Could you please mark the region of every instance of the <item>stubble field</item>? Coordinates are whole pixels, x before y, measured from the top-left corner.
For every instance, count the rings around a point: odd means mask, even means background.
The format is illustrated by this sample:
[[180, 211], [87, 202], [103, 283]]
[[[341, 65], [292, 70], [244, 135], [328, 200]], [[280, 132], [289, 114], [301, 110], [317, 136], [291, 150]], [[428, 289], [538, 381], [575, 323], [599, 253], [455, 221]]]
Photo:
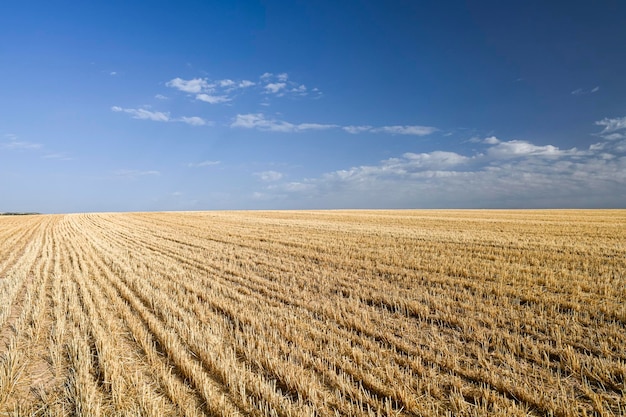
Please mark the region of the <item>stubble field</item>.
[[626, 210], [616, 210], [572, 211], [385, 211], [219, 212], [94, 214], [0, 217], [0, 415], [161, 416], [381, 416], [444, 415], [559, 416], [626, 415]]

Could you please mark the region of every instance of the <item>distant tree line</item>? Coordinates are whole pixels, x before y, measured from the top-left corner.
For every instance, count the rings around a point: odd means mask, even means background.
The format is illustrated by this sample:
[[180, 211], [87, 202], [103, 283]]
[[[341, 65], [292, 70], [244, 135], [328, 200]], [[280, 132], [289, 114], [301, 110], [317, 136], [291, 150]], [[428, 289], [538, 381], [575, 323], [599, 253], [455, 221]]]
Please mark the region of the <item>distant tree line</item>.
[[5, 213], [0, 213], [0, 215], [10, 216], [11, 215], [38, 215], [42, 213], [34, 212], [3, 212]]

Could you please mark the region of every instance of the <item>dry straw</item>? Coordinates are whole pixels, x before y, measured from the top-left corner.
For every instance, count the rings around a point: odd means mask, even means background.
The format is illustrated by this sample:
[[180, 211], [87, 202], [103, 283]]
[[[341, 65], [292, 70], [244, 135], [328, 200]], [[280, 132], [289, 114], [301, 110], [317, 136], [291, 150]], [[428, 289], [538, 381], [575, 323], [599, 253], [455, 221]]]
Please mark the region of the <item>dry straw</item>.
[[0, 415], [169, 416], [372, 416], [453, 415], [476, 416], [579, 415], [620, 416], [626, 413], [626, 211], [618, 210], [571, 211], [359, 211], [143, 213], [0, 217]]

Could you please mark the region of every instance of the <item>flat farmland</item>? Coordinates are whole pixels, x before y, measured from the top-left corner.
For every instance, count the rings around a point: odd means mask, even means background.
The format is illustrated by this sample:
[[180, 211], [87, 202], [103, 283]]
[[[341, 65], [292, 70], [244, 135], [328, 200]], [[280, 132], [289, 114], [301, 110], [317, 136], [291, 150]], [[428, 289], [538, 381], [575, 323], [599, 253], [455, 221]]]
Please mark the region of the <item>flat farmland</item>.
[[626, 416], [626, 210], [502, 211], [415, 211], [284, 211], [86, 214], [22, 216], [0, 216], [0, 415], [22, 416], [432, 416], [536, 416]]

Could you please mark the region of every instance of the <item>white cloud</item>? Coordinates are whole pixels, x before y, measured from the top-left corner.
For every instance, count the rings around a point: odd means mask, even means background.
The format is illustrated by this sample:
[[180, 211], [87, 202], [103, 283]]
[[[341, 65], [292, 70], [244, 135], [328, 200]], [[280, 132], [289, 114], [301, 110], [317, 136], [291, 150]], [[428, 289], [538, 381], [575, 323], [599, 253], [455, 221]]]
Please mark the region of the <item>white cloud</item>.
[[203, 119], [199, 117], [194, 116], [192, 117], [186, 117], [184, 116], [179, 119], [176, 120], [195, 126], [202, 126], [207, 124], [207, 122]]
[[[453, 152], [441, 151], [432, 151], [434, 152], [417, 154], [413, 153], [405, 153], [403, 157], [407, 164], [413, 168], [428, 169], [441, 169], [455, 167], [469, 162], [472, 158], [467, 157]], [[389, 159], [388, 162], [395, 161], [394, 159]]]
[[626, 138], [626, 134], [624, 133], [620, 133], [614, 132], [616, 133], [612, 133], [605, 135], [602, 136], [602, 137], [608, 140], [617, 140]]
[[55, 153], [49, 153], [42, 156], [43, 159], [52, 159], [65, 161], [74, 160], [65, 152], [59, 152]]
[[169, 113], [161, 112], [155, 112], [143, 109], [134, 109], [130, 108], [126, 109], [118, 106], [114, 106], [110, 109], [115, 112], [124, 112], [129, 114], [136, 119], [157, 121], [164, 122], [170, 121]]
[[589, 150], [593, 152], [595, 151], [599, 151], [605, 149], [607, 144], [606, 142], [598, 142], [600, 143], [596, 143], [589, 146]]
[[167, 99], [168, 97], [165, 96], [160, 94], [156, 94], [155, 97], [156, 99], [163, 100]]
[[206, 160], [201, 162], [195, 163], [188, 163], [187, 166], [191, 168], [195, 168], [211, 166], [219, 165], [222, 161]]
[[483, 142], [486, 144], [496, 145], [497, 144], [501, 141], [494, 136], [490, 136], [492, 137], [485, 138]]
[[263, 181], [268, 182], [272, 182], [277, 181], [283, 178], [285, 174], [276, 171], [270, 170], [269, 171], [265, 171], [256, 173], [254, 175], [258, 177]]
[[118, 74], [116, 71], [113, 71], [109, 73], [111, 76], [114, 76]]
[[189, 116], [184, 116], [177, 118], [171, 118], [168, 112], [151, 111], [144, 109], [123, 108], [118, 106], [114, 106], [110, 109], [115, 112], [123, 112], [129, 114], [135, 119], [156, 121], [161, 122], [181, 122], [196, 126], [201, 126], [210, 124], [211, 123], [199, 117], [195, 116], [187, 117]]
[[249, 128], [249, 129], [256, 128], [260, 128], [267, 127], [269, 122], [264, 118], [263, 114], [259, 113], [257, 114], [238, 114], [233, 121], [230, 126], [232, 127]]
[[337, 125], [327, 124], [308, 123], [294, 124], [288, 122], [268, 119], [261, 113], [255, 114], [238, 114], [230, 125], [231, 127], [240, 128], [256, 129], [265, 131], [282, 132], [300, 132], [310, 130], [323, 130], [337, 127]]
[[615, 144], [613, 148], [615, 152], [624, 153], [626, 153], [626, 140], [623, 140]]
[[20, 140], [16, 134], [5, 134], [4, 137], [9, 140], [0, 143], [0, 149], [5, 149], [11, 151], [28, 151], [39, 155], [40, 158], [52, 160], [65, 161], [74, 160], [65, 152], [56, 152], [46, 149], [43, 144]]
[[[216, 80], [211, 80], [207, 78], [194, 78], [189, 80], [178, 77], [166, 82], [166, 86], [176, 89], [185, 93], [193, 94], [196, 100], [207, 102], [211, 104], [216, 104], [229, 102], [234, 100], [237, 96], [246, 92], [251, 92], [262, 93], [266, 96], [271, 95], [278, 97], [288, 96], [297, 97], [303, 97], [309, 94], [307, 87], [303, 84], [290, 81], [287, 73], [274, 74], [269, 72], [262, 74], [259, 78], [260, 82], [256, 82], [246, 79], [235, 79], [227, 78]], [[321, 96], [319, 89], [315, 88], [313, 91], [316, 97]]]
[[347, 132], [352, 134], [356, 134], [364, 132], [370, 131], [374, 128], [372, 126], [366, 125], [357, 126], [353, 125], [348, 125], [350, 126], [346, 126], [342, 127], [343, 130]]
[[600, 88], [601, 87], [597, 86], [589, 90], [585, 90], [581, 88], [576, 89], [571, 92], [572, 95], [577, 95], [575, 96], [581, 95], [592, 94], [598, 92]]
[[223, 79], [214, 81], [210, 81], [205, 78], [195, 78], [190, 80], [186, 80], [179, 78], [175, 78], [166, 83], [166, 86], [176, 88], [181, 91], [195, 95], [196, 100], [207, 102], [211, 104], [216, 104], [230, 101], [233, 99], [229, 95], [236, 90], [250, 87], [256, 84], [250, 80], [236, 81], [229, 79]]
[[306, 95], [307, 93], [307, 87], [304, 85], [302, 84], [289, 90], [292, 93], [299, 95]]
[[364, 132], [397, 134], [400, 135], [405, 135], [426, 136], [438, 131], [438, 129], [430, 126], [408, 125], [399, 125], [376, 127], [365, 125], [348, 125], [341, 128], [345, 131], [352, 134], [356, 134]]
[[265, 94], [274, 95], [278, 97], [304, 97], [312, 94], [313, 98], [317, 98], [321, 96], [321, 92], [318, 88], [308, 89], [306, 85], [290, 80], [287, 73], [274, 74], [272, 73], [265, 73], [260, 76], [260, 84]]
[[235, 85], [236, 84], [233, 80], [229, 79], [225, 79], [217, 81], [217, 84], [221, 87], [231, 87]]
[[605, 118], [599, 121], [596, 121], [595, 124], [600, 126], [604, 126], [602, 133], [609, 133], [614, 132], [618, 130], [626, 129], [626, 116], [619, 118]]
[[377, 128], [370, 130], [373, 132], [380, 132], [394, 134], [423, 136], [431, 134], [438, 130], [438, 129], [429, 126], [407, 125], [402, 126], [398, 125], [394, 126], [385, 126]]
[[200, 78], [195, 78], [190, 80], [186, 80], [179, 78], [174, 78], [166, 83], [166, 86], [174, 88], [184, 92], [197, 94], [210, 88], [210, 86], [206, 79]]
[[231, 99], [226, 96], [215, 96], [203, 93], [204, 94], [200, 94], [196, 95], [196, 99], [202, 101], [212, 104], [217, 104], [227, 102], [231, 100]]
[[339, 125], [331, 124], [330, 124], [308, 123], [303, 123], [295, 125], [297, 131], [312, 130], [325, 130], [335, 128], [339, 127], [337, 126]]
[[285, 88], [286, 87], [286, 83], [282, 82], [280, 83], [270, 83], [265, 86], [265, 90], [270, 93], [277, 94], [281, 90]]
[[436, 132], [439, 129], [433, 127], [412, 125], [402, 126], [386, 126], [375, 128], [367, 125], [359, 126], [350, 125], [344, 126], [333, 124], [307, 123], [295, 124], [285, 121], [270, 119], [266, 118], [261, 112], [255, 114], [238, 114], [230, 125], [232, 127], [255, 129], [280, 132], [298, 132], [310, 130], [317, 130], [340, 129], [352, 134], [363, 132], [386, 133], [395, 134], [423, 136]]
[[492, 157], [500, 159], [509, 158], [514, 158], [528, 156], [532, 156], [555, 157], [567, 155], [575, 155], [581, 153], [575, 148], [568, 150], [562, 150], [552, 145], [538, 146], [525, 141], [517, 140], [505, 141], [501, 141], [494, 137], [489, 138], [485, 139], [484, 143], [493, 145], [488, 150], [486, 154]]
[[302, 182], [291, 182], [283, 184], [279, 187], [273, 186], [268, 187], [268, 190], [281, 190], [286, 192], [295, 193], [306, 193], [315, 191], [316, 187], [315, 183], [309, 180], [305, 180]]
[[17, 136], [11, 134], [8, 141], [0, 144], [0, 148], [11, 150], [40, 150], [43, 146], [42, 144], [24, 141], [17, 140]]

